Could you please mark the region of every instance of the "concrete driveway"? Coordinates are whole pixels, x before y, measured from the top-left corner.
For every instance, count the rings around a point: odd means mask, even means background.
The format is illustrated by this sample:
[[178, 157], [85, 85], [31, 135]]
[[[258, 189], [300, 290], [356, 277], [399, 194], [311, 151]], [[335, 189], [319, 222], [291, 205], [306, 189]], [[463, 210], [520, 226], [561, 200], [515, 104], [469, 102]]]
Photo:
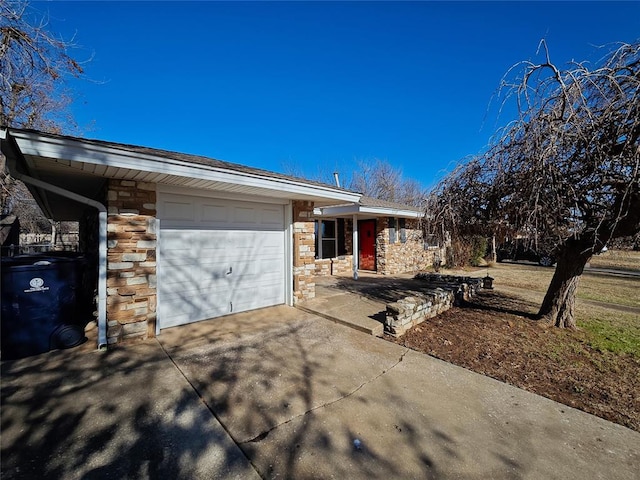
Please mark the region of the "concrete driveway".
[[488, 478], [637, 479], [640, 462], [640, 434], [626, 428], [299, 310], [283, 306], [163, 331], [159, 339], [107, 353], [55, 352], [2, 365], [2, 478], [296, 478], [385, 478], [484, 479]]

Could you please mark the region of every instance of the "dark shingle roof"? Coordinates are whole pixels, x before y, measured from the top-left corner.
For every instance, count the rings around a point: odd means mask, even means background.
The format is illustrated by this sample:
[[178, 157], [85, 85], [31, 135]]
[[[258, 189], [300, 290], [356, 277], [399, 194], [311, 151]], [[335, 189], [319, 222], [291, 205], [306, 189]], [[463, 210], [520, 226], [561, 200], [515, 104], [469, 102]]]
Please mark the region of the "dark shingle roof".
[[378, 199], [366, 196], [362, 196], [359, 202], [361, 206], [366, 207], [372, 207], [389, 208], [393, 209], [414, 211], [418, 212], [422, 212], [422, 209], [410, 205]]

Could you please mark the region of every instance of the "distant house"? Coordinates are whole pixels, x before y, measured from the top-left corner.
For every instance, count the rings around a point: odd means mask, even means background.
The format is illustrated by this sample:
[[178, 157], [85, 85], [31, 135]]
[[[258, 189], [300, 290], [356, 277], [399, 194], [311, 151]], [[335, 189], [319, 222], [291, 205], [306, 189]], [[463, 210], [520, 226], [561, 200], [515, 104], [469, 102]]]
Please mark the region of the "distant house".
[[[49, 134], [31, 130], [7, 128], [0, 130], [1, 147], [12, 175], [25, 182], [47, 218], [58, 221], [79, 221], [79, 248], [89, 259], [98, 296], [98, 346], [157, 335], [166, 328], [277, 304], [293, 304], [315, 295], [313, 278], [327, 259], [345, 272], [358, 268], [385, 273], [412, 271], [427, 265], [430, 260], [422, 247], [419, 224], [421, 212], [411, 208], [370, 199], [344, 189], [219, 160], [132, 145]], [[354, 250], [353, 239], [358, 239]]]

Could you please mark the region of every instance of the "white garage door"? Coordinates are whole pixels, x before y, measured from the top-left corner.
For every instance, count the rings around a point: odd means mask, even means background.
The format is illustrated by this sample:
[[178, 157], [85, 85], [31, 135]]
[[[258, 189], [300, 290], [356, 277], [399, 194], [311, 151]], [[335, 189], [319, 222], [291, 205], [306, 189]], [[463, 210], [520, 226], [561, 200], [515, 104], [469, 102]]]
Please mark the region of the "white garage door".
[[158, 212], [160, 220], [158, 290], [158, 320], [161, 329], [220, 316], [285, 303], [285, 234], [283, 205], [245, 202], [170, 194], [160, 194]]

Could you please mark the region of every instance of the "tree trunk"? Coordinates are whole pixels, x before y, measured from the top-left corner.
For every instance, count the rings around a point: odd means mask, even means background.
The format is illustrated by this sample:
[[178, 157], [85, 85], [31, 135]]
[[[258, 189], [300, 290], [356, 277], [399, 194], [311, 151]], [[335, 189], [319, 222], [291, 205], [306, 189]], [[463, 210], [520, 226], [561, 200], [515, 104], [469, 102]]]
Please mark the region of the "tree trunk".
[[583, 247], [579, 241], [569, 241], [561, 251], [557, 261], [557, 265], [539, 312], [539, 316], [561, 328], [575, 328], [576, 324], [574, 316], [574, 310], [577, 287], [585, 266], [591, 257], [591, 250]]

